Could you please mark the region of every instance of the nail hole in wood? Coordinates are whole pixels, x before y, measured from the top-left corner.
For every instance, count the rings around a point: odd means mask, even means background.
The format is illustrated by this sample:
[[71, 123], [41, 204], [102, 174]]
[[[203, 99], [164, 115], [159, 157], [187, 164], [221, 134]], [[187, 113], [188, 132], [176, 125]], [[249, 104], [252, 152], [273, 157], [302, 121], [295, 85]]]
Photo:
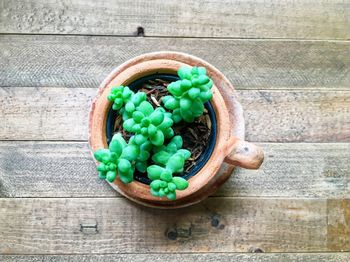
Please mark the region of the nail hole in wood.
[[137, 28], [137, 36], [143, 37], [144, 35], [144, 28], [140, 26], [138, 27]]
[[166, 234], [167, 238], [171, 240], [176, 240], [177, 238], [177, 231], [172, 229], [173, 230], [168, 230]]

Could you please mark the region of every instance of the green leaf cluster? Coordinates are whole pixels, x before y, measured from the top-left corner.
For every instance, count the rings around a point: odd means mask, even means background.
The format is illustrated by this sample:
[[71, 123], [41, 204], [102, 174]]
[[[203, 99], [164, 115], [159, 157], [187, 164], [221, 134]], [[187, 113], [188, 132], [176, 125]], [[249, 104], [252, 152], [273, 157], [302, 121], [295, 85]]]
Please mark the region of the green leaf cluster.
[[188, 182], [185, 178], [177, 177], [173, 176], [174, 173], [178, 173], [183, 172], [184, 165], [186, 160], [190, 157], [191, 153], [187, 149], [182, 149], [183, 141], [181, 136], [174, 136], [168, 144], [153, 149], [154, 153], [152, 157], [153, 162], [157, 165], [152, 165], [147, 168], [147, 174], [149, 179], [153, 180], [150, 186], [150, 191], [152, 195], [162, 197], [166, 196], [168, 199], [172, 200], [176, 199], [176, 190], [185, 190], [188, 186]]
[[126, 153], [129, 147], [129, 146], [121, 135], [119, 133], [114, 135], [108, 149], [100, 149], [94, 152], [94, 156], [96, 160], [100, 162], [97, 168], [100, 178], [108, 180], [109, 182], [113, 182], [119, 174], [120, 180], [124, 183], [129, 183], [133, 181], [134, 167], [131, 162], [130, 158], [126, 157], [125, 151]]
[[167, 88], [171, 95], [163, 97], [162, 101], [165, 108], [172, 111], [172, 116], [175, 123], [177, 123], [183, 120], [187, 122], [193, 122], [198, 117], [202, 115], [204, 110], [204, 103], [208, 101], [212, 98], [213, 94], [211, 89], [213, 85], [213, 81], [206, 75], [206, 69], [203, 67], [192, 67], [183, 66], [178, 71], [178, 73], [180, 80], [170, 83]]

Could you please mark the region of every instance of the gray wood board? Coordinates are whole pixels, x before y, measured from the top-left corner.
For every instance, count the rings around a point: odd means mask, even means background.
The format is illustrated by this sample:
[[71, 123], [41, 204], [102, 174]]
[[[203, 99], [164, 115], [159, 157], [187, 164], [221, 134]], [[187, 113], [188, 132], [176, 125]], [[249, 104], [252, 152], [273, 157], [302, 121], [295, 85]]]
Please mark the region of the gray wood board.
[[[265, 162], [259, 170], [248, 170], [237, 168], [232, 176], [221, 188], [215, 196], [230, 197], [276, 197], [309, 198], [350, 198], [350, 143], [328, 143], [322, 144], [310, 143], [306, 144], [302, 143], [260, 143], [265, 152]], [[89, 150], [87, 143], [53, 142], [14, 142], [0, 142], [0, 197], [6, 198], [37, 197], [110, 197], [119, 196], [107, 183], [98, 178], [95, 164]]]
[[[214, 253], [180, 254], [174, 254], [154, 253], [152, 254], [131, 254], [83, 255], [6, 255], [0, 256], [0, 260], [3, 262], [81, 262], [142, 262], [151, 261], [155, 262], [162, 261], [175, 261], [198, 262], [267, 262], [302, 262], [306, 261], [311, 262], [348, 262], [350, 257], [350, 253], [265, 253], [253, 254], [231, 253]], [[260, 252], [256, 248], [252, 248], [250, 252]]]
[[[238, 95], [243, 107], [246, 126], [246, 139], [250, 141], [263, 142], [350, 142], [350, 91], [316, 90], [239, 90]], [[89, 88], [34, 88], [9, 87], [0, 89], [0, 140], [87, 140], [88, 119], [92, 98], [97, 94], [97, 89]]]
[[113, 35], [124, 35], [129, 36], [137, 34], [137, 27], [143, 27], [145, 35], [150, 36], [205, 37], [275, 38], [337, 39], [349, 39], [350, 35], [349, 24], [350, 1], [334, 0], [335, 1], [320, 0], [296, 1], [291, 0], [283, 1], [274, 0], [268, 1], [202, 1], [192, 1], [188, 0], [172, 1], [153, 0], [149, 1], [136, 0], [132, 1], [124, 0], [115, 1], [111, 0], [99, 1], [94, 0], [74, 1], [65, 0], [59, 1], [31, 0], [18, 2], [9, 0], [3, 0], [0, 4], [0, 33], [64, 34]]
[[34, 36], [26, 35], [18, 36], [0, 35], [0, 86], [33, 86], [98, 87], [111, 70], [127, 60], [143, 53], [164, 50], [186, 52], [202, 58], [211, 63], [224, 73], [237, 89], [310, 88], [349, 89], [350, 77], [350, 43], [337, 41], [291, 41], [269, 40], [226, 40], [212, 39], [150, 38], [71, 36]]
[[350, 200], [300, 199], [240, 198], [220, 198], [210, 198], [193, 207], [176, 210], [157, 210], [138, 206], [125, 199], [117, 198], [88, 198], [48, 199], [42, 198], [0, 199], [1, 212], [0, 217], [0, 254], [64, 254], [97, 253], [137, 253], [158, 252], [163, 253], [234, 252], [248, 252], [253, 248], [258, 248], [266, 252], [305, 252], [350, 251], [350, 231], [347, 225], [350, 218]]

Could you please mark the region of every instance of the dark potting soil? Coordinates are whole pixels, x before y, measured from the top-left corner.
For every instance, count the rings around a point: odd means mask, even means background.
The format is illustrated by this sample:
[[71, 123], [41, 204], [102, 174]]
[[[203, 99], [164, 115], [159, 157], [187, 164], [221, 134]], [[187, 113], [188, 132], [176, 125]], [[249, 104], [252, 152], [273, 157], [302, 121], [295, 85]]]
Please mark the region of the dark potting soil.
[[[200, 117], [196, 119], [193, 123], [187, 123], [183, 121], [177, 124], [173, 124], [173, 128], [175, 135], [181, 135], [183, 139], [183, 148], [188, 150], [191, 152], [191, 156], [185, 163], [183, 175], [185, 175], [195, 166], [197, 161], [203, 152], [206, 148], [211, 130], [211, 123], [210, 118], [206, 109], [204, 109], [204, 114]], [[161, 106], [161, 101], [163, 96], [170, 95], [166, 88], [170, 82], [159, 79], [154, 80], [149, 80], [145, 83], [142, 86], [139, 90], [146, 93], [148, 102], [152, 104], [154, 108]], [[120, 132], [127, 142], [133, 134], [125, 132], [121, 124], [122, 120], [120, 114], [116, 120], [114, 128], [114, 132], [116, 133]], [[149, 165], [154, 164], [150, 158]], [[167, 144], [168, 140], [164, 143]], [[138, 172], [137, 170], [134, 172]]]

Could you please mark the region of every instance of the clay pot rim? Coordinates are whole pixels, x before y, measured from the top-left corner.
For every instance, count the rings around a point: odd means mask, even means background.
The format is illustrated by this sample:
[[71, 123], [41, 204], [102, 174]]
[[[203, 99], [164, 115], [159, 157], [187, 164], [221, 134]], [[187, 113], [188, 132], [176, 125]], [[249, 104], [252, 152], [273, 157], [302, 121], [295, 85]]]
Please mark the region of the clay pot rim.
[[[149, 192], [149, 186], [137, 181], [132, 182], [131, 184], [125, 185], [117, 179], [111, 185], [121, 194], [139, 203], [150, 206], [173, 206], [194, 194], [209, 182], [215, 176], [228, 152], [218, 152], [225, 147], [225, 143], [232, 137], [232, 133], [230, 129], [235, 129], [235, 127], [230, 123], [228, 111], [224, 101], [217, 87], [219, 80], [224, 81], [226, 85], [228, 84], [233, 88], [226, 78], [216, 68], [204, 61], [191, 55], [175, 52], [157, 52], [142, 55], [125, 62], [110, 73], [100, 86], [97, 95], [94, 99], [92, 104], [89, 121], [89, 144], [92, 151], [96, 150], [98, 146], [106, 147], [106, 140], [100, 138], [96, 140], [96, 130], [102, 127], [94, 126], [94, 122], [103, 122], [106, 115], [97, 117], [95, 113], [96, 108], [102, 106], [106, 109], [106, 104], [109, 103], [107, 111], [111, 105], [108, 101], [101, 104], [101, 98], [106, 100], [106, 95], [111, 87], [116, 84], [120, 85], [124, 84], [126, 85], [138, 78], [151, 74], [154, 72], [156, 64], [161, 63], [162, 67], [156, 68], [157, 73], [163, 70], [167, 73], [175, 73], [179, 66], [184, 64], [192, 66], [197, 65], [206, 67], [209, 75], [212, 77], [214, 81], [213, 91], [214, 95], [212, 102], [218, 124], [217, 131], [217, 141], [212, 154], [207, 163], [194, 176], [189, 179], [190, 187], [184, 191], [177, 191], [177, 198], [174, 202], [166, 199], [151, 196]], [[238, 121], [236, 123], [236, 131], [243, 130], [240, 134], [236, 134], [240, 139], [244, 139], [244, 124], [242, 110], [238, 112]], [[133, 75], [121, 77], [119, 76], [129, 70], [136, 70], [138, 76]], [[238, 109], [241, 109], [239, 103], [235, 101], [238, 105]], [[125, 79], [122, 83], [118, 82], [121, 79]], [[212, 72], [216, 77], [211, 76]], [[192, 63], [183, 63], [188, 61]], [[221, 126], [220, 123], [226, 123]]]

